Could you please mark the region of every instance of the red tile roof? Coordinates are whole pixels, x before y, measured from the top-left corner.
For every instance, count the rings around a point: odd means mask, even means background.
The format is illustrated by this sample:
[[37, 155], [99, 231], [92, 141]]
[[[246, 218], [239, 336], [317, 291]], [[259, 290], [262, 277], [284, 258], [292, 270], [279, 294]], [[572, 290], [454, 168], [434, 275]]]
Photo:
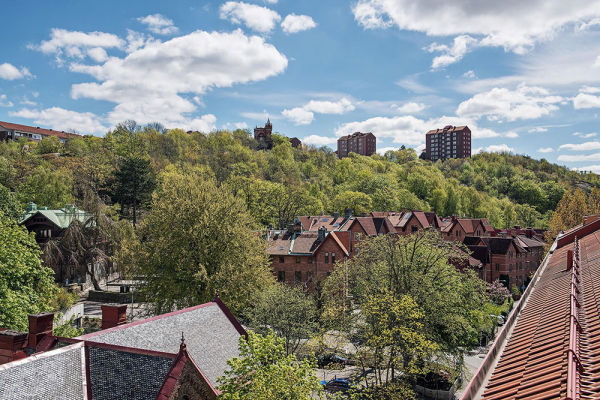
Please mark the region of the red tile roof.
[[[486, 384], [484, 377], [486, 373], [485, 368], [480, 369], [462, 399], [470, 399], [483, 389], [483, 399], [565, 399], [600, 398], [600, 363], [600, 286], [597, 281], [600, 274], [600, 221], [590, 223], [585, 230], [583, 225], [571, 231], [570, 236], [561, 236], [555, 242], [555, 249], [547, 256], [543, 267], [539, 269], [518, 306], [517, 314], [511, 316], [500, 337], [510, 336]], [[482, 366], [493, 366], [490, 362], [495, 356], [495, 352], [490, 352]], [[508, 329], [516, 317], [512, 332], [504, 330]], [[499, 349], [496, 342], [494, 348]]]
[[83, 137], [77, 134], [64, 132], [65, 131], [58, 131], [50, 129], [47, 129], [11, 123], [0, 121], [0, 127], [3, 127], [9, 130], [15, 130], [47, 136], [56, 136], [65, 139], [72, 136], [77, 137]]

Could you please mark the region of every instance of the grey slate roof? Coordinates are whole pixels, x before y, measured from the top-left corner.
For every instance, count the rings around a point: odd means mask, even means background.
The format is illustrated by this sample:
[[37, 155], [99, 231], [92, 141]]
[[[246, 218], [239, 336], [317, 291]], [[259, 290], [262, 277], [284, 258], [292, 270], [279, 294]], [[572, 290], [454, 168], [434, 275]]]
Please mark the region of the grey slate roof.
[[240, 334], [216, 302], [207, 304], [176, 312], [167, 314], [87, 335], [79, 338], [89, 341], [170, 353], [178, 353], [183, 331], [188, 352], [194, 361], [202, 371], [213, 386], [217, 387], [217, 378], [222, 375], [227, 368], [227, 360], [234, 357], [239, 357], [238, 345]]
[[0, 366], [0, 400], [40, 399], [67, 400], [86, 399], [86, 390], [83, 384], [84, 371], [82, 371], [82, 363], [85, 359], [83, 343], [78, 343], [59, 350], [29, 357], [19, 361]]

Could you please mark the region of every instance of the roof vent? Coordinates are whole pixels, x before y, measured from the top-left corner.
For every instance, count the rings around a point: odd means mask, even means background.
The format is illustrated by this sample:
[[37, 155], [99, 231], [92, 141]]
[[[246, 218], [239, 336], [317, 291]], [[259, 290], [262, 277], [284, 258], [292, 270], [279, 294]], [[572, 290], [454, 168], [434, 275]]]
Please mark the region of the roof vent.
[[26, 210], [27, 212], [36, 211], [37, 211], [37, 206], [34, 202], [30, 202]]

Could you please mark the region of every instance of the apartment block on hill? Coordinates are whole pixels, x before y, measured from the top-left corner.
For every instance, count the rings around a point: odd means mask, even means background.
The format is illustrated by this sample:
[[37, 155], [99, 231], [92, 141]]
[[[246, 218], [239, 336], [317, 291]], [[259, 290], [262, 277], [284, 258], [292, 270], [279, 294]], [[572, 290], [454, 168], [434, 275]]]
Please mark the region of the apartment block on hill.
[[441, 129], [430, 130], [426, 135], [426, 158], [432, 161], [443, 160], [453, 158], [471, 158], [471, 130], [466, 126], [454, 126], [448, 125]]
[[69, 137], [83, 137], [80, 135], [51, 129], [47, 129], [23, 125], [0, 121], [0, 140], [6, 141], [11, 140], [17, 140], [21, 138], [24, 138], [30, 141], [38, 142], [47, 137], [58, 137], [61, 142], [64, 144]]
[[356, 132], [352, 134], [340, 137], [337, 142], [337, 154], [339, 159], [347, 157], [350, 152], [365, 156], [372, 156], [376, 151], [376, 137], [371, 133], [366, 133]]

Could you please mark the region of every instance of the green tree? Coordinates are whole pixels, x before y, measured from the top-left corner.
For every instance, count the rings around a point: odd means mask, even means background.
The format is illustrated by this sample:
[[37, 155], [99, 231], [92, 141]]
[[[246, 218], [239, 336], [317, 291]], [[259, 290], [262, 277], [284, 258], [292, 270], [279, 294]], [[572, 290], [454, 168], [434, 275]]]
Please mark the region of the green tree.
[[442, 216], [445, 208], [447, 197], [445, 192], [442, 188], [438, 188], [433, 190], [431, 199], [430, 200], [430, 204], [433, 211]]
[[39, 154], [60, 153], [63, 149], [63, 144], [57, 136], [51, 136], [42, 139], [37, 145], [36, 150]]
[[121, 214], [123, 215], [125, 205], [131, 205], [133, 213], [133, 225], [136, 226], [137, 220], [137, 211], [139, 206], [149, 201], [156, 184], [153, 172], [150, 166], [150, 161], [149, 157], [129, 156], [122, 159], [119, 168], [115, 173], [115, 181], [116, 185], [115, 192], [115, 197], [121, 205]]
[[221, 392], [219, 399], [235, 400], [266, 399], [311, 400], [316, 392], [320, 397], [322, 388], [316, 374], [316, 370], [313, 364], [308, 360], [298, 361], [293, 354], [286, 354], [284, 347], [284, 340], [271, 333], [263, 336], [250, 332], [247, 340], [242, 336], [239, 343], [240, 357], [228, 360], [229, 369], [218, 380], [219, 384], [218, 388]]
[[357, 215], [359, 216], [372, 210], [372, 201], [370, 196], [364, 193], [352, 191], [343, 191], [334, 197], [330, 209], [340, 212], [344, 212], [348, 208], [352, 210], [353, 215]]
[[252, 302], [253, 306], [247, 313], [251, 328], [255, 331], [262, 334], [268, 334], [270, 328], [279, 337], [284, 339], [284, 346], [286, 354], [296, 353], [300, 348], [302, 344], [316, 332], [317, 328], [316, 318], [317, 314], [316, 304], [313, 298], [305, 293], [300, 289], [281, 284], [276, 284], [259, 293]]
[[0, 184], [0, 213], [3, 213], [5, 217], [11, 218], [18, 221], [22, 217], [24, 210], [12, 194], [9, 189]]
[[176, 172], [172, 167], [160, 176], [159, 184], [152, 198], [151, 213], [141, 222], [137, 241], [127, 240], [128, 247], [132, 245], [134, 272], [146, 278], [139, 291], [153, 307], [153, 311], [158, 314], [203, 303], [211, 300], [216, 289], [235, 314], [248, 307], [251, 297], [272, 283], [274, 279], [268, 267], [269, 262], [264, 243], [249, 229], [255, 225], [242, 199], [234, 197], [226, 186], [217, 187], [214, 178], [198, 175], [192, 172], [185, 174]]
[[41, 206], [45, 206], [51, 209], [61, 209], [67, 204], [73, 203], [73, 180], [72, 175], [69, 171], [61, 169], [53, 170], [49, 168], [40, 166], [34, 169], [17, 191], [21, 200], [21, 203], [26, 204], [30, 202], [34, 202]]
[[444, 214], [447, 216], [457, 215], [460, 205], [460, 200], [458, 195], [455, 189], [450, 185], [447, 190], [447, 194], [446, 201], [444, 209]]
[[29, 234], [25, 228], [18, 226], [15, 220], [5, 217], [0, 211], [0, 328], [26, 331], [28, 324], [27, 315], [52, 310], [52, 302], [58, 291], [53, 279], [54, 275], [53, 270], [41, 265], [40, 252], [33, 234]]

